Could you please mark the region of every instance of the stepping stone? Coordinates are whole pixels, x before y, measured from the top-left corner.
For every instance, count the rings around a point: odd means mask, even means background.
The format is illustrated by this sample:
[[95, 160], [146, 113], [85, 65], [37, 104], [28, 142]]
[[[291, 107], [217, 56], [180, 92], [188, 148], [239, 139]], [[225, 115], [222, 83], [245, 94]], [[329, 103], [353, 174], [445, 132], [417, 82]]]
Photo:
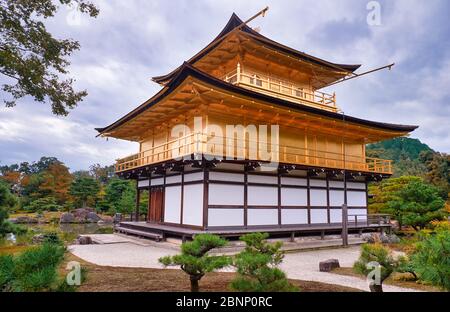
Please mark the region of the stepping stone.
[[320, 272], [331, 272], [333, 269], [338, 268], [340, 267], [339, 260], [337, 259], [330, 259], [319, 263], [319, 268]]

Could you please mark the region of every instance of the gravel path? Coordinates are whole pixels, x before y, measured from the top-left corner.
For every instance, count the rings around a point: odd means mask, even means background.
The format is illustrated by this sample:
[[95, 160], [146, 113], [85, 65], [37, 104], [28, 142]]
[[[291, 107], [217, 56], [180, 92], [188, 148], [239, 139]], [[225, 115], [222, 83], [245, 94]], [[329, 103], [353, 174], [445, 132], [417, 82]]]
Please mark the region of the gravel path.
[[[294, 253], [287, 253], [281, 267], [287, 274], [289, 278], [310, 281], [314, 281], [345, 286], [367, 291], [369, 290], [366, 281], [356, 277], [339, 275], [331, 273], [319, 272], [319, 262], [329, 259], [338, 259], [342, 267], [351, 267], [359, 255], [359, 247], [351, 247], [344, 249], [335, 249], [311, 251]], [[159, 247], [153, 245], [149, 246], [138, 245], [133, 243], [119, 243], [115, 244], [93, 245], [71, 245], [68, 250], [78, 257], [95, 264], [103, 266], [128, 267], [153, 268], [163, 268], [157, 261], [161, 256], [177, 254], [177, 251], [167, 246]], [[396, 286], [384, 285], [383, 287], [386, 292], [412, 292], [416, 290], [397, 287]]]

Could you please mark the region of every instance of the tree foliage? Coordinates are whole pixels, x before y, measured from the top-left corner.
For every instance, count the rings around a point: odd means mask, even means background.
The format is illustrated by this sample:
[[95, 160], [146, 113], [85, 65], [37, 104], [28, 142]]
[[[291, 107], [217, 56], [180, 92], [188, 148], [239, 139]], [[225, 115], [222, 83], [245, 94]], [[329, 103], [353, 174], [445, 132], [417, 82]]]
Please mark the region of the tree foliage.
[[446, 214], [444, 208], [445, 204], [444, 200], [440, 197], [437, 189], [433, 186], [423, 182], [424, 181], [412, 181], [396, 193], [394, 198], [388, 202], [388, 211], [395, 215], [401, 224], [410, 226], [417, 230], [421, 230], [431, 223], [431, 221], [443, 219]]
[[353, 268], [358, 273], [366, 275], [375, 272], [374, 276], [375, 280], [372, 280], [369, 286], [372, 292], [383, 292], [382, 285], [385, 279], [387, 279], [394, 271], [399, 264], [399, 261], [395, 260], [389, 248], [379, 243], [374, 244], [365, 244], [361, 246], [361, 253], [359, 259], [354, 264]]
[[20, 0], [0, 0], [0, 72], [7, 80], [2, 86], [3, 93], [11, 96], [3, 99], [4, 103], [10, 107], [15, 105], [17, 100], [29, 95], [37, 102], [50, 101], [53, 113], [57, 115], [67, 115], [69, 109], [73, 108], [87, 95], [87, 91], [74, 91], [73, 86], [73, 78], [63, 79], [68, 73], [67, 69], [70, 64], [68, 58], [74, 51], [79, 50], [80, 46], [78, 42], [70, 39], [58, 39], [48, 32], [44, 22], [48, 19], [54, 17], [61, 6], [73, 6], [82, 13], [86, 13], [95, 18], [99, 12], [94, 5], [84, 0]]
[[284, 255], [281, 250], [282, 242], [271, 244], [266, 241], [269, 235], [266, 233], [250, 233], [239, 238], [246, 243], [245, 249], [236, 256], [233, 264], [237, 269], [238, 276], [232, 281], [231, 286], [235, 291], [252, 292], [276, 292], [295, 291], [298, 289], [289, 283], [284, 272], [277, 267], [283, 261]]
[[418, 276], [420, 280], [431, 283], [431, 284], [442, 288], [450, 292], [450, 230], [444, 228], [442, 229], [438, 229], [434, 235], [429, 235], [423, 240], [417, 244], [415, 252], [411, 255], [411, 266]]
[[72, 182], [73, 178], [68, 169], [64, 164], [60, 163], [53, 163], [43, 172], [42, 177], [42, 182], [39, 186], [39, 190], [43, 196], [50, 196], [56, 199], [57, 203], [61, 205], [65, 203], [69, 198], [69, 189]]
[[7, 221], [9, 214], [9, 210], [14, 207], [17, 201], [16, 197], [12, 195], [9, 189], [7, 184], [1, 181], [0, 182], [0, 237], [1, 237], [10, 232], [13, 232], [13, 228], [12, 224]]
[[388, 203], [398, 198], [398, 192], [404, 188], [408, 183], [416, 181], [422, 181], [421, 177], [409, 176], [404, 176], [397, 178], [392, 178], [384, 180], [380, 182], [369, 184], [369, 192], [372, 196], [372, 198], [369, 198], [369, 204], [368, 208], [370, 213], [394, 213], [394, 217], [397, 217], [394, 212], [389, 210]]
[[69, 192], [71, 196], [73, 196], [76, 202], [76, 205], [83, 207], [87, 207], [87, 204], [94, 204], [98, 194], [100, 190], [100, 186], [98, 182], [94, 179], [90, 177], [81, 177], [83, 178], [78, 178], [74, 180], [70, 187]]
[[111, 206], [116, 212], [127, 213], [131, 212], [134, 208], [135, 204], [136, 190], [135, 182], [133, 181], [125, 180], [117, 178], [113, 178], [107, 185], [105, 191], [105, 199]]
[[214, 248], [219, 248], [224, 246], [228, 243], [226, 240], [211, 234], [200, 234], [195, 236], [193, 241], [183, 243], [181, 247], [181, 254], [173, 256], [168, 256], [160, 258], [159, 261], [165, 266], [180, 266], [183, 271], [190, 276], [191, 292], [199, 292], [199, 282], [205, 274], [225, 267], [230, 264], [230, 259], [226, 256], [212, 256], [207, 253]]

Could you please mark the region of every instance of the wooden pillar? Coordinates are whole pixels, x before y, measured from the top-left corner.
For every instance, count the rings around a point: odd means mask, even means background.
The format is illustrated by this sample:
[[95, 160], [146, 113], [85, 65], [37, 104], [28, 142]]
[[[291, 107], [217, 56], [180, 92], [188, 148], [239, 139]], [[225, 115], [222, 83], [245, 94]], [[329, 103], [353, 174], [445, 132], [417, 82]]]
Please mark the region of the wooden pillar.
[[136, 199], [135, 216], [135, 221], [139, 221], [139, 212], [140, 198], [139, 181], [137, 178], [136, 183]]
[[208, 217], [209, 197], [209, 170], [205, 165], [204, 170], [203, 192], [203, 230], [207, 230], [208, 226]]
[[180, 218], [180, 224], [183, 224], [183, 219], [184, 201], [184, 166], [181, 172], [181, 201]]
[[278, 224], [280, 228], [282, 226], [281, 213], [281, 175], [279, 171], [277, 176], [278, 186], [278, 201], [277, 205], [278, 211]]
[[246, 165], [244, 168], [244, 227], [247, 228], [248, 224], [248, 169]]
[[310, 180], [309, 174], [307, 174], [307, 213], [308, 225], [312, 224], [311, 223], [311, 204]]

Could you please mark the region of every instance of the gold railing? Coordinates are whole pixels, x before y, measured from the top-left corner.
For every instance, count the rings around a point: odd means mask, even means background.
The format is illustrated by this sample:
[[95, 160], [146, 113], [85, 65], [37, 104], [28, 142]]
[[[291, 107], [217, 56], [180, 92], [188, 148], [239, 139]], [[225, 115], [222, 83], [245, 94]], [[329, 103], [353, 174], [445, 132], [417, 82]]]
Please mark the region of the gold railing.
[[337, 111], [336, 100], [335, 94], [329, 94], [317, 91], [312, 91], [294, 84], [281, 78], [272, 76], [262, 73], [247, 69], [242, 69], [240, 65], [238, 64], [236, 69], [230, 72], [221, 78], [229, 83], [237, 85], [242, 85], [251, 89], [276, 97], [299, 103], [301, 103], [315, 107], [331, 111]]
[[298, 147], [286, 146], [276, 144], [257, 142], [246, 139], [232, 138], [233, 139], [215, 136], [209, 136], [203, 133], [194, 133], [162, 144], [145, 151], [117, 160], [115, 167], [116, 172], [120, 172], [173, 159], [180, 159], [185, 156], [193, 154], [201, 154], [218, 158], [254, 160], [321, 167], [338, 169], [342, 169], [385, 174], [392, 174], [392, 160], [387, 160], [350, 155], [345, 155], [341, 153]]

